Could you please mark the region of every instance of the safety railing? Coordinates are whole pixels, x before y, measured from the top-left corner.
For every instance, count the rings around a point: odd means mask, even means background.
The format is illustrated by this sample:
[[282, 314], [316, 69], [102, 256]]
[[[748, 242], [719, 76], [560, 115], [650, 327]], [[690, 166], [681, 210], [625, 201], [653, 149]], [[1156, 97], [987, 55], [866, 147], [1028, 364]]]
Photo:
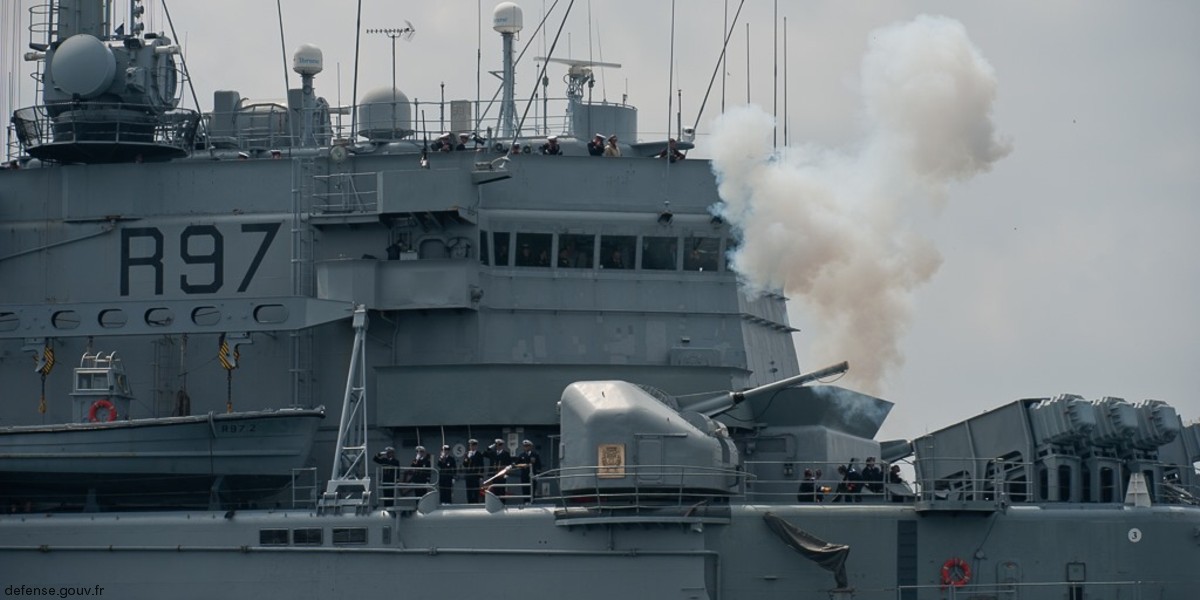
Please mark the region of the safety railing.
[[305, 468], [293, 468], [291, 472], [291, 491], [293, 508], [316, 508], [319, 494], [317, 470], [314, 466]]
[[[1074, 471], [1036, 462], [992, 461], [939, 457], [923, 461], [898, 461], [898, 474], [893, 478], [890, 464], [879, 463], [883, 479], [872, 481], [863, 478], [863, 460], [854, 463], [853, 476], [847, 463], [776, 461], [746, 461], [746, 471], [757, 475], [749, 484], [744, 500], [751, 503], [782, 504], [801, 503], [907, 503], [916, 501], [926, 504], [953, 503], [997, 506], [1012, 504], [1070, 502], [1103, 503], [1124, 503], [1130, 477], [1129, 468], [1118, 464], [1110, 474], [1078, 468]], [[1200, 474], [1194, 466], [1157, 463], [1148, 472], [1162, 475], [1145, 475], [1146, 491], [1152, 503], [1200, 506]], [[838, 467], [846, 469], [846, 474], [839, 474]], [[813, 474], [811, 479], [806, 479], [805, 472]]]
[[325, 213], [372, 213], [378, 210], [377, 172], [364, 172], [360, 173], [348, 172], [314, 176], [313, 211]]
[[139, 144], [174, 149], [187, 154], [194, 146], [199, 117], [196, 112], [184, 109], [175, 109], [159, 115], [150, 106], [119, 103], [88, 103], [84, 105], [64, 104], [25, 107], [14, 112], [12, 122], [17, 138], [24, 151], [28, 153], [48, 144]]
[[1089, 600], [1110, 599], [1132, 600], [1168, 598], [1172, 587], [1183, 585], [1177, 583], [1157, 581], [1126, 580], [1122, 581], [1074, 581], [949, 584], [900, 586], [896, 588], [894, 598], [898, 600], [974, 600], [978, 599], [999, 600], [1038, 600], [1085, 599]]

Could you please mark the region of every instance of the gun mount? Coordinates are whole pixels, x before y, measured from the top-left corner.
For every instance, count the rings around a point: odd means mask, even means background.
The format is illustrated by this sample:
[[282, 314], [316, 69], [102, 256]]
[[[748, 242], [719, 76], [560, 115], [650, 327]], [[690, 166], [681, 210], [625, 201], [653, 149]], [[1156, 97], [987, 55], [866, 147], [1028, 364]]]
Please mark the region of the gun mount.
[[721, 415], [746, 400], [754, 397], [767, 395], [786, 388], [798, 386], [829, 376], [841, 374], [848, 370], [848, 362], [844, 361], [837, 364], [805, 374], [800, 374], [767, 384], [745, 390], [729, 392], [702, 400], [688, 406], [683, 407], [683, 410], [696, 412], [711, 418]]

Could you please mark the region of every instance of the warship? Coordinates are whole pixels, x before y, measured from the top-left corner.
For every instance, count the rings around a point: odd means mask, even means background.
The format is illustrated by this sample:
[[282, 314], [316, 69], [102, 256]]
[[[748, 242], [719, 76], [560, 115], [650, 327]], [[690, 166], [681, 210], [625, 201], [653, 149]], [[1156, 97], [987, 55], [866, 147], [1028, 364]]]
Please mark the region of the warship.
[[[257, 100], [218, 90], [207, 114], [180, 107], [189, 80], [176, 34], [145, 32], [139, 0], [119, 26], [110, 0], [56, 0], [31, 10], [30, 60], [39, 65], [40, 101], [10, 115], [19, 151], [0, 176], [0, 376], [7, 400], [0, 407], [0, 583], [6, 596], [382, 598], [487, 595], [502, 597], [1041, 599], [1191, 598], [1200, 587], [1199, 431], [1163, 402], [1059, 395], [1022, 399], [910, 440], [875, 440], [892, 403], [826, 382], [850, 366], [801, 370], [781, 293], [746, 294], [729, 261], [743, 235], [712, 210], [722, 202], [710, 163], [681, 155], [695, 146], [695, 132], [681, 127], [673, 139], [639, 140], [636, 107], [588, 98], [595, 62], [545, 58], [544, 68], [567, 66], [563, 118], [531, 127], [518, 118], [514, 87], [514, 37], [525, 26], [520, 7], [506, 1], [492, 13], [504, 46], [501, 100], [418, 103], [393, 86], [370, 90], [344, 110], [316, 94], [324, 56], [312, 45], [296, 49], [291, 65], [303, 83], [282, 100]], [[304, 467], [249, 455], [197, 464], [143, 423], [191, 422], [212, 434], [227, 415], [310, 414], [335, 406], [318, 426]], [[18, 432], [33, 430], [48, 440], [125, 425], [129, 455], [149, 448], [159, 456], [137, 481], [128, 480], [130, 457], [85, 448], [60, 461], [42, 455], [43, 478], [30, 478]], [[286, 489], [276, 494], [224, 494], [219, 479], [274, 470]], [[106, 369], [103, 385], [86, 387], [54, 370], [54, 356], [84, 356], [79, 369]], [[178, 474], [204, 474], [200, 497], [155, 493], [179, 484]], [[249, 451], [266, 444], [245, 427], [222, 430]], [[446, 109], [450, 131], [430, 131], [419, 114]], [[77, 478], [68, 494], [42, 484]], [[128, 373], [96, 364], [119, 356]], [[353, 120], [349, 132], [334, 122], [344, 112]]]

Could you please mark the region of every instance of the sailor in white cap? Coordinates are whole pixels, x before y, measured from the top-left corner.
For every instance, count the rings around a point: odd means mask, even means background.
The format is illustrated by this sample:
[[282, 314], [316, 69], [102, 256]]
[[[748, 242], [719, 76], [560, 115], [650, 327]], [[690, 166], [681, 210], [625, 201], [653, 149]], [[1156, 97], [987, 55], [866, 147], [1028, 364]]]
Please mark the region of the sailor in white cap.
[[552, 135], [547, 138], [547, 143], [542, 145], [540, 148], [543, 155], [563, 155], [562, 149], [558, 144], [558, 137]]
[[504, 496], [507, 470], [513, 463], [513, 459], [505, 444], [504, 440], [497, 438], [494, 442], [493, 447], [486, 451], [485, 455], [491, 462], [490, 470], [492, 475], [488, 480], [492, 493], [498, 496]]
[[467, 451], [462, 460], [461, 468], [465, 479], [468, 503], [480, 503], [480, 484], [484, 471], [484, 455], [478, 448], [478, 441], [472, 438], [468, 442]]
[[594, 156], [602, 156], [604, 152], [605, 140], [605, 136], [600, 133], [596, 133], [591, 141], [587, 144], [589, 155]]
[[372, 461], [384, 467], [381, 471], [381, 479], [380, 492], [385, 506], [390, 506], [392, 500], [395, 496], [396, 489], [394, 485], [396, 480], [396, 473], [401, 464], [396, 457], [394, 448], [389, 446], [377, 454], [373, 457]]
[[[428, 484], [431, 479], [431, 463], [430, 458], [424, 446], [419, 445], [415, 447], [416, 455], [410, 464], [410, 468], [405, 477], [407, 483], [422, 485]], [[415, 492], [419, 496], [424, 495], [424, 490], [419, 489]]]
[[536, 451], [533, 444], [530, 440], [526, 439], [522, 443], [523, 452], [515, 458], [515, 462], [520, 471], [521, 493], [530, 503], [534, 496], [535, 490], [532, 482], [540, 472], [542, 468], [542, 460], [540, 456]]
[[437, 461], [439, 497], [440, 503], [447, 504], [452, 502], [452, 495], [454, 479], [457, 473], [457, 462], [451, 453], [449, 445], [443, 445], [442, 449]]
[[470, 134], [466, 132], [462, 132], [458, 134], [458, 142], [454, 149], [458, 151], [466, 151], [466, 142], [470, 140]]
[[435, 142], [431, 146], [432, 151], [449, 152], [454, 149], [454, 143], [449, 132], [445, 132], [439, 136]]

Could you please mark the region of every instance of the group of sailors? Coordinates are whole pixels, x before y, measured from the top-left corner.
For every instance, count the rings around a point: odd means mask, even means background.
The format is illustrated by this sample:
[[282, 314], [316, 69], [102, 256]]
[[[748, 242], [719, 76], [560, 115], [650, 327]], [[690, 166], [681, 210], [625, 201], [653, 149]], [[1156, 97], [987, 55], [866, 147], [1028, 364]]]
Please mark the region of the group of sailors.
[[[536, 492], [533, 483], [542, 469], [542, 460], [530, 439], [523, 440], [521, 453], [515, 456], [509, 450], [504, 440], [497, 438], [490, 447], [480, 450], [477, 439], [470, 439], [460, 464], [453, 454], [449, 445], [443, 445], [435, 463], [424, 446], [416, 446], [414, 459], [403, 470], [394, 448], [389, 446], [372, 458], [374, 462], [385, 467], [382, 473], [380, 491], [385, 503], [389, 505], [396, 496], [423, 495], [425, 489], [429, 487], [435, 473], [440, 503], [452, 503], [454, 483], [458, 477], [464, 478], [467, 503], [481, 503], [484, 491], [499, 496], [511, 495], [531, 502]], [[514, 484], [509, 483], [509, 477], [514, 478]]]
[[[837, 466], [838, 481], [834, 482], [822, 480], [822, 470], [805, 468], [796, 499], [802, 503], [819, 503], [826, 502], [826, 495], [830, 496], [828, 502], [855, 503], [862, 502], [864, 495], [873, 495], [882, 498], [885, 491], [885, 476], [882, 469], [876, 462], [875, 457], [868, 457], [861, 471], [856, 467], [857, 459], [852, 457], [847, 464]], [[891, 465], [886, 476], [887, 483], [904, 486], [906, 483], [901, 474], [899, 465]], [[892, 494], [891, 502], [904, 502], [904, 495]]]
[[[484, 139], [475, 134], [459, 133], [456, 140], [454, 135], [448, 132], [443, 134], [429, 146], [435, 152], [466, 151], [468, 142], [473, 142], [476, 149], [484, 144]], [[598, 132], [587, 144], [588, 154], [592, 156], [621, 157], [621, 150], [618, 144], [618, 138], [615, 134], [606, 136]], [[546, 142], [538, 147], [537, 151], [542, 155], [555, 156], [564, 154], [562, 146], [558, 142], [558, 136], [553, 135], [546, 137]], [[666, 158], [672, 163], [687, 157], [678, 149], [676, 138], [670, 138], [666, 147], [655, 156], [659, 158]], [[521, 142], [515, 142], [507, 149], [507, 154], [512, 155], [528, 154], [534, 152], [534, 147], [530, 145], [522, 146]], [[495, 148], [501, 152], [505, 151], [503, 145], [498, 143]]]

